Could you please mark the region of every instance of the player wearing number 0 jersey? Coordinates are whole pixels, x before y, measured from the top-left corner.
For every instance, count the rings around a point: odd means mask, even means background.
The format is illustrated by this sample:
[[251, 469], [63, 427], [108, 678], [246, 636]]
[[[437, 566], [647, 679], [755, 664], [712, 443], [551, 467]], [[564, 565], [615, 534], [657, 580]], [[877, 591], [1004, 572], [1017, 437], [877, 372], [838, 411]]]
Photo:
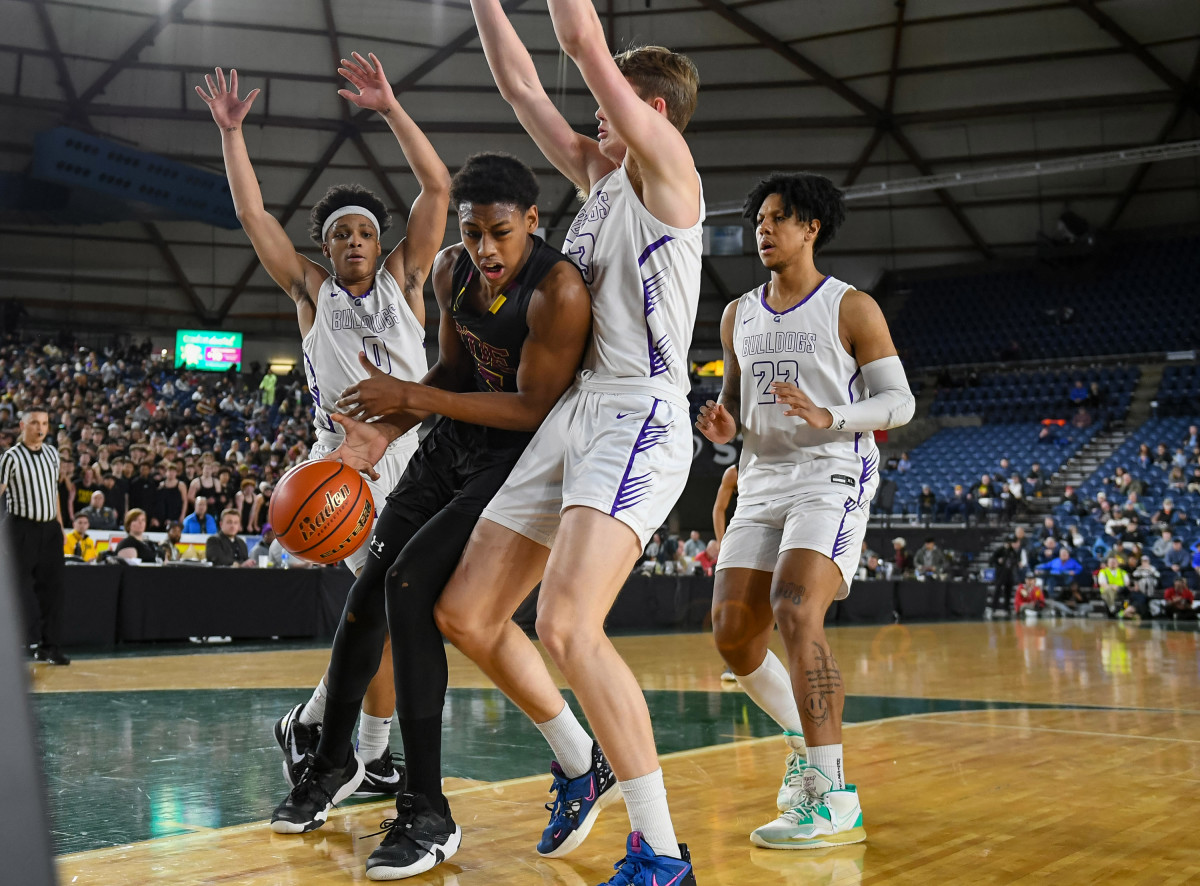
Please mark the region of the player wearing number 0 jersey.
[[[840, 728], [844, 696], [841, 675], [822, 628], [828, 605], [848, 594], [877, 481], [879, 455], [871, 432], [904, 424], [912, 417], [913, 399], [880, 308], [869, 296], [815, 269], [814, 254], [834, 237], [843, 217], [841, 194], [827, 178], [804, 174], [776, 174], [759, 183], [746, 200], [745, 215], [755, 221], [758, 252], [772, 279], [728, 305], [722, 319], [725, 376], [719, 402], [703, 406], [696, 427], [715, 443], [729, 442], [741, 427], [744, 443], [738, 474], [738, 506], [722, 541], [714, 591], [713, 622], [717, 647], [748, 695], [782, 726], [789, 751], [777, 805], [781, 817], [753, 831], [751, 842], [765, 848], [808, 849], [865, 840], [856, 786], [845, 782]], [[767, 645], [776, 622], [790, 662], [787, 670]]]
[[[443, 238], [449, 198], [450, 175], [431, 144], [398, 103], [378, 58], [355, 54], [337, 70], [355, 88], [338, 90], [353, 105], [378, 112], [390, 126], [422, 189], [410, 207], [407, 235], [385, 258], [380, 240], [390, 224], [387, 210], [380, 199], [360, 185], [337, 185], [310, 212], [310, 234], [332, 267], [326, 267], [298, 253], [279, 221], [266, 210], [241, 129], [258, 89], [239, 100], [236, 71], [231, 71], [228, 88], [222, 70], [206, 78], [207, 90], [196, 87], [220, 129], [228, 179], [237, 214], [265, 270], [294, 302], [303, 345], [305, 370], [314, 401], [317, 438], [311, 457], [323, 457], [337, 447], [343, 435], [330, 407], [344, 389], [368, 374], [358, 360], [361, 351], [383, 370], [410, 381], [421, 377], [425, 368], [423, 287]], [[364, 701], [357, 742], [367, 773], [365, 793], [395, 794], [404, 786], [402, 774], [393, 764], [388, 738], [395, 700], [390, 667], [380, 666]], [[284, 754], [283, 773], [294, 784], [315, 744], [325, 702], [327, 679], [323, 679], [309, 702], [296, 705], [275, 724], [274, 735]], [[391, 485], [400, 477], [417, 444], [415, 434], [394, 442], [379, 467], [380, 482], [371, 486], [377, 514]], [[357, 572], [367, 557], [366, 546], [346, 561]], [[386, 647], [380, 661], [391, 661]]]
[[[359, 358], [360, 352], [384, 373], [406, 381], [419, 381], [427, 370], [424, 343], [425, 334], [394, 276], [384, 267], [378, 270], [368, 291], [356, 296], [331, 276], [323, 282], [313, 302], [315, 316], [310, 330], [303, 340], [304, 367], [314, 405], [315, 441], [309, 458], [324, 458], [338, 448], [345, 436], [341, 426], [330, 417], [337, 412], [335, 402], [340, 393], [365, 377]], [[390, 491], [396, 486], [419, 442], [415, 428], [391, 442], [382, 460], [375, 467], [380, 479], [366, 479], [379, 514]], [[345, 560], [356, 574], [369, 556], [365, 545]]]

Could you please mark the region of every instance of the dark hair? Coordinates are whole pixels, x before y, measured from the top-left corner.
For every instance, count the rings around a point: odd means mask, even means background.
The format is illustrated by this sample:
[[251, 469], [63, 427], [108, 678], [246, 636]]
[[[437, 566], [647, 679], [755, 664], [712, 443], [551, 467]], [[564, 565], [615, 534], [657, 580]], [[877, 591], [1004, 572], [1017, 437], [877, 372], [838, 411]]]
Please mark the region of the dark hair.
[[463, 203], [482, 205], [512, 203], [524, 211], [536, 205], [540, 191], [538, 181], [530, 168], [515, 156], [500, 152], [486, 152], [470, 155], [451, 180], [450, 199], [451, 205], [456, 208]]
[[390, 226], [390, 216], [384, 203], [374, 193], [359, 185], [333, 185], [310, 212], [310, 237], [318, 244], [323, 244], [322, 229], [325, 222], [333, 212], [346, 206], [359, 205], [371, 211], [377, 218], [381, 229], [377, 232], [381, 236]]
[[743, 216], [754, 223], [766, 197], [778, 193], [782, 198], [785, 215], [806, 222], [816, 219], [820, 221], [820, 228], [813, 247], [814, 254], [833, 240], [845, 217], [842, 192], [826, 177], [811, 173], [788, 173], [776, 172], [759, 181], [747, 196], [743, 206]]
[[623, 76], [631, 83], [640, 98], [646, 101], [660, 96], [665, 100], [667, 118], [678, 131], [683, 132], [696, 109], [699, 77], [695, 64], [686, 56], [657, 45], [651, 45], [629, 49], [614, 56], [614, 60]]

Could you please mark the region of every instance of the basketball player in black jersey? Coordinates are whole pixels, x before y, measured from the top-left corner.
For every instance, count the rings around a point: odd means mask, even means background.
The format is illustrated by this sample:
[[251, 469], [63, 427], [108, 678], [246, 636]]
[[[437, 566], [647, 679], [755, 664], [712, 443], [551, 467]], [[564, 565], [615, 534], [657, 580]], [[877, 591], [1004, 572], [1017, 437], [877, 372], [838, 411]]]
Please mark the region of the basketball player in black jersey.
[[[350, 744], [351, 731], [363, 693], [375, 671], [387, 629], [391, 632], [398, 717], [405, 748], [408, 785], [397, 801], [397, 817], [384, 822], [385, 838], [366, 863], [368, 879], [397, 879], [419, 874], [455, 854], [462, 835], [441, 792], [441, 716], [447, 684], [447, 665], [442, 637], [434, 621], [433, 606], [453, 571], [480, 513], [506, 478], [536, 428], [574, 378], [590, 333], [590, 296], [575, 266], [536, 235], [538, 185], [531, 171], [514, 157], [494, 153], [471, 156], [452, 181], [451, 200], [458, 212], [462, 242], [441, 252], [431, 274], [441, 313], [438, 361], [419, 385], [383, 375], [363, 359], [372, 376], [346, 391], [333, 418], [346, 428], [346, 443], [331, 455], [370, 475], [390, 440], [432, 413], [441, 416], [413, 457], [375, 524], [368, 561], [352, 588], [333, 645], [321, 739], [311, 765], [271, 818], [274, 831], [297, 834], [322, 826], [330, 807], [353, 792], [364, 771]], [[385, 419], [370, 423], [354, 421], [353, 415], [384, 415]]]

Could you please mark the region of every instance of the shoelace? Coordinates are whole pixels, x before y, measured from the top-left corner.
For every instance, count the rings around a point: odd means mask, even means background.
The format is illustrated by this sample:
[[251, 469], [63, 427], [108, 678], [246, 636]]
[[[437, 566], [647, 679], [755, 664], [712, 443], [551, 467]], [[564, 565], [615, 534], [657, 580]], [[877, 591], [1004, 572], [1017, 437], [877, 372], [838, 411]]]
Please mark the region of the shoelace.
[[803, 784], [803, 769], [799, 762], [803, 759], [798, 752], [793, 751], [786, 759], [783, 787], [791, 792], [789, 800], [796, 799], [802, 794], [806, 794]]
[[544, 804], [545, 808], [551, 813], [551, 821], [560, 818], [574, 819], [565, 799], [565, 795], [568, 784], [568, 779], [555, 776], [553, 784], [549, 791], [556, 794], [554, 802]]
[[303, 799], [311, 799], [318, 800], [323, 799], [332, 805], [336, 807], [333, 797], [320, 782], [315, 773], [314, 765], [315, 761], [315, 754], [311, 752], [305, 756], [303, 767], [303, 774], [289, 795], [289, 799], [297, 803]]
[[415, 811], [411, 802], [406, 799], [401, 801], [395, 818], [385, 819], [380, 824], [380, 830], [359, 838], [361, 839], [386, 834], [383, 842], [387, 842], [393, 835], [405, 837], [415, 844], [420, 845], [405, 832], [412, 828]]
[[793, 824], [799, 824], [801, 818], [811, 815], [817, 806], [823, 802], [821, 798], [815, 797], [804, 791], [796, 798], [798, 802], [790, 809], [784, 812], [781, 817]]
[[613, 865], [616, 875], [605, 886], [632, 886], [636, 881], [637, 876], [644, 870], [644, 859], [635, 856], [627, 855], [619, 862]]

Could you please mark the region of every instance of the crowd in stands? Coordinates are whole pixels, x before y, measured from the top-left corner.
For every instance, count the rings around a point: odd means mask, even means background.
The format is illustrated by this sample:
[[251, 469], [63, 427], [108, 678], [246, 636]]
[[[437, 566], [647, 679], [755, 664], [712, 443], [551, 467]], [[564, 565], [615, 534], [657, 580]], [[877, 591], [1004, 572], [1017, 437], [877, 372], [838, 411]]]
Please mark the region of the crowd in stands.
[[673, 534], [665, 527], [654, 534], [644, 549], [642, 559], [637, 569], [640, 573], [648, 575], [700, 575], [713, 576], [721, 544], [715, 539], [704, 541], [698, 530], [692, 530], [686, 539]]
[[18, 437], [21, 411], [34, 404], [48, 410], [50, 429], [48, 439], [61, 453], [59, 496], [64, 526], [72, 527], [64, 542], [64, 551], [85, 561], [95, 557], [95, 541], [85, 536], [88, 530], [123, 530], [127, 536], [116, 556], [178, 560], [179, 549], [174, 543], [159, 547], [139, 540], [143, 531], [211, 535], [208, 560], [228, 565], [250, 562], [245, 541], [223, 542], [244, 532], [256, 536], [263, 532], [274, 484], [288, 468], [307, 458], [312, 437], [310, 411], [303, 379], [294, 373], [263, 386], [263, 372], [202, 373], [176, 369], [147, 343], [98, 349], [81, 348], [68, 341], [15, 341], [10, 338], [0, 348], [0, 450], [9, 448]]

